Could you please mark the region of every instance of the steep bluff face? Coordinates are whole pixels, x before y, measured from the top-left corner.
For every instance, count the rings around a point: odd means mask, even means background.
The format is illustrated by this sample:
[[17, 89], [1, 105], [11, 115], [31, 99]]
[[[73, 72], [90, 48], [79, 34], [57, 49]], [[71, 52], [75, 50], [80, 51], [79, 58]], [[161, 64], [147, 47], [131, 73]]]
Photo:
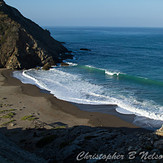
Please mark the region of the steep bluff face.
[[69, 51], [59, 42], [55, 40], [50, 36], [50, 32], [47, 30], [45, 30], [40, 27], [35, 23], [21, 15], [21, 13], [16, 9], [7, 5], [3, 0], [0, 0], [0, 67], [5, 67], [9, 69], [25, 69], [32, 68], [38, 66], [42, 66], [47, 63], [51, 65], [62, 62], [62, 60], [72, 57], [69, 53], [69, 55], [65, 54], [65, 53]]

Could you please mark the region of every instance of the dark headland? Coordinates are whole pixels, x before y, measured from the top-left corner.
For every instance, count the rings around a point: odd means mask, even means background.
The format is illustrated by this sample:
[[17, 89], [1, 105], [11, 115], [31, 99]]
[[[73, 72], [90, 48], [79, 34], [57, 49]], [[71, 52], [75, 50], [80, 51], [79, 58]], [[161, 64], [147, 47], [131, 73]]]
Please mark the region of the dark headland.
[[5, 67], [9, 69], [26, 69], [33, 68], [37, 66], [42, 66], [46, 64], [54, 65], [57, 63], [61, 63], [63, 59], [71, 58], [73, 57], [69, 54], [64, 54], [69, 52], [68, 51], [60, 42], [59, 42], [54, 39], [50, 36], [50, 32], [47, 30], [42, 29], [42, 28], [32, 21], [26, 18], [16, 9], [12, 7], [7, 5], [3, 0], [0, 0], [0, 67]]
[[[6, 69], [24, 69], [33, 68], [37, 66], [42, 66], [46, 64], [50, 65], [60, 63], [67, 58], [72, 57], [61, 43], [53, 39], [50, 35], [49, 31], [43, 29], [30, 20], [22, 16], [18, 10], [5, 4], [4, 0], [0, 0], [0, 83], [0, 162], [11, 163], [9, 162], [22, 163], [43, 163], [66, 162], [70, 163], [77, 162], [85, 162], [89, 161], [100, 162], [161, 162], [163, 158], [163, 128], [155, 132], [142, 129], [120, 118], [113, 115], [100, 113], [83, 111], [79, 109], [74, 105], [58, 99], [51, 94], [43, 93], [38, 87], [28, 84], [24, 84], [12, 76], [12, 71]], [[108, 105], [108, 108], [114, 110], [115, 105]]]

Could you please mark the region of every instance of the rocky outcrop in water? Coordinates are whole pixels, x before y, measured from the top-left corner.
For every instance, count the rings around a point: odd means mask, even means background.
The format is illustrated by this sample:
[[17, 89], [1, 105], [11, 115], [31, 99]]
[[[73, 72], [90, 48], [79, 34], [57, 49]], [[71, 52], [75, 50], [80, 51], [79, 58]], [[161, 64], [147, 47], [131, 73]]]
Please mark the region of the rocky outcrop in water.
[[81, 51], [92, 51], [90, 49], [84, 48], [80, 48]]
[[61, 63], [63, 59], [72, 58], [72, 55], [68, 54], [64, 54], [69, 51], [59, 42], [55, 40], [50, 36], [50, 32], [47, 30], [45, 30], [40, 27], [35, 23], [21, 15], [21, 13], [16, 9], [7, 5], [3, 0], [0, 0], [0, 67], [5, 67], [9, 69], [25, 69], [32, 68], [38, 66], [42, 66], [49, 62], [50, 65], [54, 65], [57, 63]]

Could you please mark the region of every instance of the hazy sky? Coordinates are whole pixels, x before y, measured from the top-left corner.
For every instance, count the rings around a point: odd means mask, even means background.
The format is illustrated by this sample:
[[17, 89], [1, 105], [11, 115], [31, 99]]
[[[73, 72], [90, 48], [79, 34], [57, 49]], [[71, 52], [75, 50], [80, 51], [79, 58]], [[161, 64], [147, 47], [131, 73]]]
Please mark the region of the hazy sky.
[[99, 26], [128, 27], [163, 27], [163, 0], [5, 0], [7, 4], [11, 5], [15, 7], [20, 10], [23, 15], [31, 19], [37, 23], [42, 26]]

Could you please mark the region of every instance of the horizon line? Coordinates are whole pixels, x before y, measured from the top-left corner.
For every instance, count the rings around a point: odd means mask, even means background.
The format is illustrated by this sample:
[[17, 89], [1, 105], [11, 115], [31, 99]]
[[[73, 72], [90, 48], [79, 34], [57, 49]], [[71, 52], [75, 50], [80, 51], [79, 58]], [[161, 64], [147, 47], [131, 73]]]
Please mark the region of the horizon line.
[[89, 26], [84, 25], [78, 26], [80, 25], [71, 25], [73, 26], [69, 25], [39, 25], [42, 27], [82, 27], [89, 28], [87, 27], [92, 28], [97, 28], [97, 27], [101, 28], [99, 27], [104, 28], [163, 28], [163, 27], [158, 27], [152, 26], [154, 27], [150, 26], [152, 27], [148, 26], [91, 26], [87, 25]]

